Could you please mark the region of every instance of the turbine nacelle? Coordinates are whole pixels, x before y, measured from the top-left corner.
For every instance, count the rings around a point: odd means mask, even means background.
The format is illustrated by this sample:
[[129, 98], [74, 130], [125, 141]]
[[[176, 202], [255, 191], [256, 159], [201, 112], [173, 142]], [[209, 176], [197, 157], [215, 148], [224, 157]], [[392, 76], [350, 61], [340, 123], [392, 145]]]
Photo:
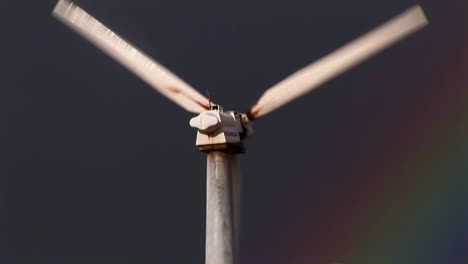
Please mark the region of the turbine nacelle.
[[233, 111], [223, 111], [222, 107], [218, 105], [212, 105], [208, 111], [205, 111], [190, 120], [190, 126], [197, 129], [196, 147], [201, 151], [223, 150], [231, 153], [241, 153], [245, 152], [243, 144], [243, 140], [253, 134], [253, 130], [251, 126], [250, 122], [246, 122], [246, 115]]

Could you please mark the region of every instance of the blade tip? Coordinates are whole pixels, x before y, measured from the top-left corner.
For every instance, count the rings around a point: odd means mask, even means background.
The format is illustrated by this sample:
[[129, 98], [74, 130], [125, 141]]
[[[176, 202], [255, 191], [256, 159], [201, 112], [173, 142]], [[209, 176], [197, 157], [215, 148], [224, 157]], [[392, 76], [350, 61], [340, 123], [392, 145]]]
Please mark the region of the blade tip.
[[416, 5], [412, 8], [418, 15], [421, 19], [421, 22], [425, 25], [429, 24], [429, 20], [424, 10], [420, 4]]
[[63, 13], [62, 11], [65, 9], [67, 9], [71, 4], [72, 6], [72, 2], [68, 0], [59, 0], [54, 7], [51, 14], [56, 16]]

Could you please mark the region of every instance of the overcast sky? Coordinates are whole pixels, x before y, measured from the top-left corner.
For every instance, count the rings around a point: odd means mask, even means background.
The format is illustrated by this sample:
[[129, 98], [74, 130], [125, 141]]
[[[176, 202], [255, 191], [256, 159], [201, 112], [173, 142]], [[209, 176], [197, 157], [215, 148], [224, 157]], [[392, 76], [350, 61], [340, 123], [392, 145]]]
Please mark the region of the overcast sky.
[[[2, 85], [0, 94], [0, 262], [95, 263], [204, 263], [205, 183], [206, 156], [194, 148], [196, 131], [187, 124], [192, 116], [168, 100], [51, 16], [56, 0], [6, 1], [1, 6]], [[456, 98], [468, 98], [467, 87], [468, 3], [464, 0], [420, 0], [431, 24], [425, 29], [311, 93], [255, 123], [256, 136], [246, 142], [247, 153], [241, 157], [243, 176], [243, 196], [242, 263], [410, 263], [467, 263], [468, 253], [454, 245], [468, 244], [468, 225], [462, 221], [456, 223], [457, 242], [436, 237], [451, 237], [448, 218], [418, 230], [429, 214], [412, 214], [421, 207], [438, 204], [441, 208], [425, 208], [440, 215], [467, 211], [462, 202], [423, 194], [427, 174], [446, 179], [447, 186], [463, 186], [455, 178], [468, 172], [462, 165], [468, 153], [468, 146], [463, 136], [457, 138], [459, 166], [455, 173], [449, 165], [427, 170], [418, 169], [442, 162], [441, 152], [454, 153], [444, 147], [452, 126], [465, 129], [467, 108]], [[247, 111], [265, 90], [295, 71], [364, 33], [414, 4], [408, 0], [296, 0], [214, 1], [76, 0], [78, 5], [171, 70], [202, 93], [209, 90], [215, 101], [228, 110]], [[388, 211], [408, 205], [406, 210]], [[462, 189], [450, 193], [462, 195]], [[409, 193], [422, 193], [413, 198]]]

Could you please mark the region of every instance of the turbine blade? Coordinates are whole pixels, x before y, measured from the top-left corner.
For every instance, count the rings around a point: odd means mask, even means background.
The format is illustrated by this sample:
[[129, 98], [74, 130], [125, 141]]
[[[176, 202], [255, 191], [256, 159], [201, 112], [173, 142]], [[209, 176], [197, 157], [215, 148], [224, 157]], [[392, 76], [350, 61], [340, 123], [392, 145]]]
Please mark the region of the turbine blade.
[[77, 32], [120, 63], [147, 83], [156, 90], [173, 101], [180, 106], [190, 112], [199, 113], [207, 110], [209, 104], [207, 99], [190, 86], [167, 69], [120, 37], [86, 12], [75, 4], [68, 0], [60, 0], [53, 11], [53, 15], [65, 24]]
[[250, 110], [249, 115], [254, 118], [259, 118], [314, 89], [333, 78], [365, 60], [428, 24], [428, 20], [420, 6], [413, 6], [404, 12], [362, 36], [317, 61], [294, 73], [269, 89], [262, 95], [257, 103]]

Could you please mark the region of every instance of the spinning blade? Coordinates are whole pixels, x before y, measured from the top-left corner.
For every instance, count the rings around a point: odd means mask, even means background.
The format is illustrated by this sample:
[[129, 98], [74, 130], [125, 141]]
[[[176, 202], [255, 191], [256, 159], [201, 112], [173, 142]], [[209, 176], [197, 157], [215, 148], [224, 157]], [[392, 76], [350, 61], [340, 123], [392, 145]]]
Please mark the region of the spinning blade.
[[317, 88], [324, 83], [365, 60], [428, 24], [428, 22], [420, 6], [414, 6], [380, 26], [337, 50], [300, 70], [285, 79], [269, 89], [262, 95], [257, 103], [250, 110], [249, 115], [253, 118], [259, 118], [269, 113], [312, 90]]
[[76, 5], [68, 0], [60, 0], [54, 10], [53, 15], [87, 39], [142, 79], [159, 92], [164, 95], [189, 112], [198, 113], [206, 111], [209, 105], [209, 101], [202, 95], [174, 74], [142, 52], [137, 49], [109, 29]]

